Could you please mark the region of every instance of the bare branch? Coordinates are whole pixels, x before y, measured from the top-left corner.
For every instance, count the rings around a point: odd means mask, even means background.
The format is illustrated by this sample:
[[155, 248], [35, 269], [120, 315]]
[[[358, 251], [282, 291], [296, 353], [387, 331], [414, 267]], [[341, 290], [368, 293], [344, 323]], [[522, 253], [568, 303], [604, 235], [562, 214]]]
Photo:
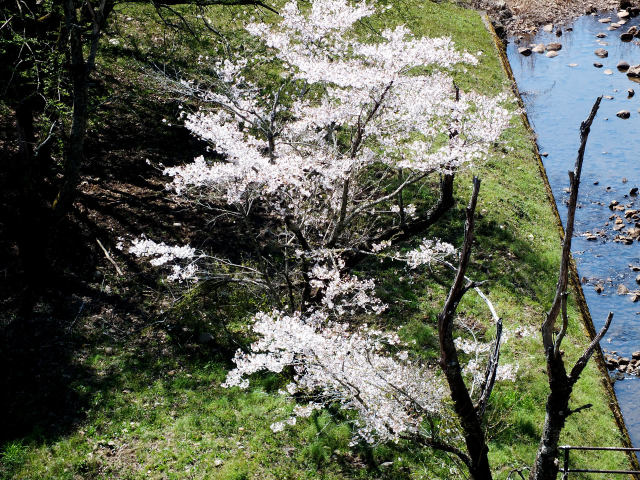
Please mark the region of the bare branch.
[[483, 382], [480, 389], [480, 396], [476, 406], [477, 414], [480, 420], [484, 415], [489, 398], [495, 384], [496, 375], [499, 362], [502, 331], [502, 322], [499, 318], [496, 325], [496, 338], [493, 352], [489, 359], [489, 361]]
[[580, 134], [581, 142], [576, 160], [574, 171], [569, 172], [570, 182], [570, 194], [565, 232], [563, 244], [560, 271], [554, 299], [542, 327], [543, 342], [545, 353], [555, 354], [556, 346], [559, 350], [560, 344], [556, 345], [553, 339], [553, 334], [555, 323], [560, 312], [562, 301], [562, 296], [566, 293], [568, 281], [568, 272], [570, 263], [571, 247], [571, 242], [574, 229], [575, 213], [577, 206], [578, 193], [585, 150], [591, 126], [599, 108], [603, 96], [599, 96], [596, 100], [587, 119], [581, 123], [580, 130]]
[[569, 383], [574, 384], [578, 380], [588, 361], [594, 352], [599, 346], [599, 343], [608, 330], [612, 321], [613, 316], [613, 312], [609, 312], [603, 328], [599, 332], [573, 367], [569, 376]]
[[410, 440], [415, 441], [427, 447], [446, 452], [451, 453], [457, 456], [468, 468], [472, 468], [472, 461], [470, 457], [455, 446], [441, 442], [432, 438], [426, 437], [422, 435], [417, 435], [410, 437], [402, 437]]

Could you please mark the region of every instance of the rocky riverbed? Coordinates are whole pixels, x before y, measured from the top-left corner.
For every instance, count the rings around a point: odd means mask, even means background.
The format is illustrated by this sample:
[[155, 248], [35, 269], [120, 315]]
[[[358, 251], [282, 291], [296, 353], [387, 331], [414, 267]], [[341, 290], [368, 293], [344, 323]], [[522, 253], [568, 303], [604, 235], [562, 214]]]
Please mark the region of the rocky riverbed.
[[535, 34], [543, 25], [551, 23], [561, 26], [569, 24], [578, 16], [616, 9], [637, 6], [637, 2], [614, 0], [471, 0], [475, 7], [487, 11], [498, 31], [510, 36], [528, 34]]

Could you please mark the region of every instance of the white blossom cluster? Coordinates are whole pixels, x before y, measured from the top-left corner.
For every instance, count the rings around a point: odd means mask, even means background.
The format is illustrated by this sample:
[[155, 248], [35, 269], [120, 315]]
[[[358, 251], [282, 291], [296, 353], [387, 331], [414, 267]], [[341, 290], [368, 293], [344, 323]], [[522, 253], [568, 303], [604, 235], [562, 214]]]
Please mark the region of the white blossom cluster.
[[447, 257], [453, 255], [456, 251], [454, 246], [448, 243], [435, 239], [424, 239], [421, 245], [417, 248], [406, 253], [405, 260], [410, 268], [415, 268], [422, 265], [429, 265], [436, 261], [440, 261]]
[[171, 273], [166, 277], [170, 281], [175, 281], [182, 282], [190, 280], [195, 280], [197, 277], [198, 267], [193, 261], [196, 257], [196, 250], [189, 246], [169, 246], [163, 242], [158, 243], [145, 237], [132, 240], [132, 244], [128, 251], [135, 256], [143, 258], [150, 258], [149, 262], [155, 266], [160, 266], [169, 264], [172, 262], [178, 262], [167, 266], [169, 266]]
[[[285, 78], [278, 91], [267, 98], [244, 76], [247, 60], [226, 60], [217, 64], [220, 89], [203, 93], [203, 97], [218, 107], [213, 111], [202, 111], [187, 115], [185, 125], [194, 134], [210, 142], [224, 161], [208, 161], [199, 156], [192, 164], [164, 170], [174, 179], [171, 186], [179, 195], [194, 191], [216, 198], [245, 211], [258, 199], [268, 204], [274, 215], [293, 219], [302, 228], [311, 248], [320, 248], [346, 230], [350, 242], [362, 235], [354, 225], [365, 216], [376, 218], [375, 204], [388, 204], [381, 211], [394, 213], [397, 207], [390, 206], [396, 198], [386, 189], [396, 177], [385, 175], [382, 182], [372, 184], [367, 170], [376, 165], [392, 170], [403, 168], [405, 185], [424, 181], [427, 175], [437, 172], [449, 173], [484, 157], [509, 123], [512, 115], [503, 105], [506, 96], [488, 97], [471, 92], [456, 92], [452, 78], [442, 70], [461, 63], [476, 64], [478, 59], [465, 52], [459, 52], [449, 38], [416, 38], [405, 26], [383, 31], [377, 39], [360, 39], [353, 31], [353, 23], [376, 12], [376, 8], [365, 2], [352, 3], [346, 0], [313, 0], [309, 11], [301, 12], [298, 2], [291, 0], [281, 9], [282, 20], [279, 24], [251, 23], [245, 28], [262, 40], [284, 64]], [[322, 86], [323, 95], [303, 93], [313, 89], [300, 87], [299, 83]], [[419, 216], [414, 205], [406, 207], [408, 217]], [[369, 222], [367, 230], [376, 228], [376, 221]], [[432, 67], [433, 73], [424, 73], [426, 65]], [[344, 133], [348, 133], [349, 140], [345, 146]], [[291, 101], [281, 101], [286, 94]]]
[[324, 310], [331, 311], [338, 317], [348, 314], [352, 315], [359, 312], [363, 313], [380, 314], [388, 307], [374, 294], [375, 282], [371, 279], [360, 280], [357, 276], [341, 273], [345, 263], [339, 257], [333, 264], [324, 262], [315, 264], [312, 268], [310, 274], [310, 286], [322, 293], [321, 303]]
[[288, 394], [312, 399], [308, 403], [295, 407], [292, 418], [272, 424], [273, 431], [280, 431], [287, 425], [294, 425], [297, 417], [309, 416], [314, 409], [337, 403], [343, 408], [357, 412], [354, 441], [361, 439], [369, 443], [396, 441], [403, 435], [417, 432], [426, 416], [437, 416], [442, 410], [447, 391], [435, 372], [410, 361], [405, 351], [393, 356], [383, 352], [388, 343], [400, 343], [395, 335], [389, 336], [377, 331], [364, 328], [352, 331], [344, 324], [328, 321], [327, 316], [321, 313], [304, 316], [298, 312], [288, 315], [278, 311], [259, 313], [254, 317], [253, 330], [262, 337], [250, 347], [250, 354], [238, 351], [234, 359], [237, 368], [230, 371], [223, 386], [246, 388], [249, 384], [247, 377], [259, 371], [281, 372], [287, 367], [293, 367], [293, 380], [287, 387]]

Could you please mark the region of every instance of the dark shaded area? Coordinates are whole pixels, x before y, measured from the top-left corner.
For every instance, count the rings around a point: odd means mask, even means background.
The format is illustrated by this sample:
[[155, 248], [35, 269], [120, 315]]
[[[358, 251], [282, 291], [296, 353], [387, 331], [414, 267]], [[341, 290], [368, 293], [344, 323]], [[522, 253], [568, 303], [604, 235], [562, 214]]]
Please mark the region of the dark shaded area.
[[[79, 194], [70, 214], [62, 218], [54, 218], [50, 204], [55, 195], [53, 184], [59, 169], [55, 154], [41, 172], [35, 193], [26, 200], [17, 176], [22, 168], [13, 121], [10, 115], [0, 115], [0, 148], [3, 153], [0, 165], [0, 392], [0, 444], [19, 437], [51, 438], [65, 433], [83, 418], [90, 396], [106, 380], [97, 378], [84, 362], [89, 345], [108, 345], [133, 333], [154, 318], [154, 305], [144, 299], [143, 290], [157, 288], [157, 272], [145, 272], [127, 256], [114, 249], [119, 237], [146, 235], [167, 241], [203, 243], [208, 236], [203, 217], [179, 209], [164, 190], [166, 181], [157, 165], [173, 165], [186, 162], [204, 150], [204, 145], [180, 126], [167, 127], [161, 120], [177, 116], [177, 103], [162, 99], [159, 92], [151, 95], [130, 79], [113, 77], [109, 72], [99, 72], [100, 84], [94, 85], [100, 104], [92, 105], [94, 117], [86, 147]], [[98, 245], [99, 239], [126, 275], [117, 279], [118, 291], [111, 291], [104, 279], [116, 277], [115, 270]], [[96, 317], [92, 328], [85, 331], [78, 328], [78, 320], [88, 316]]]

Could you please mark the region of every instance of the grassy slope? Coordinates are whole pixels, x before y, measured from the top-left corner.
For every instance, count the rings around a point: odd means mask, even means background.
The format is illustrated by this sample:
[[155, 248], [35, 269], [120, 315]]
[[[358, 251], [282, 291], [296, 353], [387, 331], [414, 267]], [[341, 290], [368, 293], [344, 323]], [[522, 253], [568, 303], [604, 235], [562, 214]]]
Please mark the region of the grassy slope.
[[[459, 477], [457, 466], [445, 456], [415, 449], [408, 445], [382, 446], [371, 449], [350, 449], [348, 424], [332, 421], [328, 412], [275, 436], [268, 425], [284, 416], [292, 406], [276, 392], [283, 384], [277, 377], [262, 377], [248, 393], [220, 388], [237, 333], [242, 333], [245, 314], [258, 308], [260, 303], [237, 292], [231, 296], [193, 295], [172, 312], [189, 329], [193, 322], [203, 322], [218, 335], [214, 347], [208, 348], [181, 341], [177, 334], [146, 328], [137, 338], [108, 347], [89, 345], [86, 357], [80, 361], [108, 380], [94, 387], [77, 380], [73, 388], [91, 400], [86, 418], [73, 433], [51, 438], [38, 433], [4, 446], [2, 473], [7, 478], [202, 478], [231, 479], [254, 478], [418, 478], [427, 479]], [[518, 117], [508, 135], [505, 157], [496, 157], [475, 171], [483, 179], [479, 207], [478, 236], [470, 276], [491, 281], [486, 288], [509, 330], [519, 326], [537, 327], [553, 294], [560, 241], [533, 154], [531, 140]], [[503, 361], [520, 363], [519, 382], [497, 384], [488, 414], [491, 439], [491, 460], [498, 478], [505, 478], [512, 468], [530, 464], [535, 454], [547, 390], [539, 339], [535, 336], [510, 340], [504, 347]], [[393, 1], [394, 9], [371, 23], [374, 27], [401, 22], [409, 24], [415, 33], [433, 36], [452, 35], [458, 46], [471, 52], [483, 52], [479, 66], [454, 73], [460, 86], [494, 94], [507, 86], [491, 39], [478, 14], [449, 4], [412, 1]], [[391, 302], [391, 314], [380, 322], [404, 324], [404, 335], [417, 341], [432, 358], [434, 317], [445, 295], [448, 279], [443, 275], [413, 277], [393, 266], [376, 267], [382, 291]], [[563, 444], [616, 445], [621, 443], [597, 369], [590, 364], [577, 388], [573, 406], [592, 403], [596, 406], [569, 419]], [[462, 231], [462, 208], [469, 193], [468, 174], [457, 181], [459, 204], [434, 233], [459, 245]], [[490, 327], [484, 305], [474, 295], [468, 295], [459, 310], [467, 323]], [[570, 311], [574, 319], [566, 345], [566, 357], [575, 358], [587, 341], [573, 304]], [[628, 466], [624, 456], [590, 455], [583, 465], [611, 468]], [[113, 68], [133, 68], [134, 59], [116, 61]], [[219, 334], [221, 321], [230, 326], [228, 332]], [[125, 12], [135, 18], [145, 12], [137, 10]]]

